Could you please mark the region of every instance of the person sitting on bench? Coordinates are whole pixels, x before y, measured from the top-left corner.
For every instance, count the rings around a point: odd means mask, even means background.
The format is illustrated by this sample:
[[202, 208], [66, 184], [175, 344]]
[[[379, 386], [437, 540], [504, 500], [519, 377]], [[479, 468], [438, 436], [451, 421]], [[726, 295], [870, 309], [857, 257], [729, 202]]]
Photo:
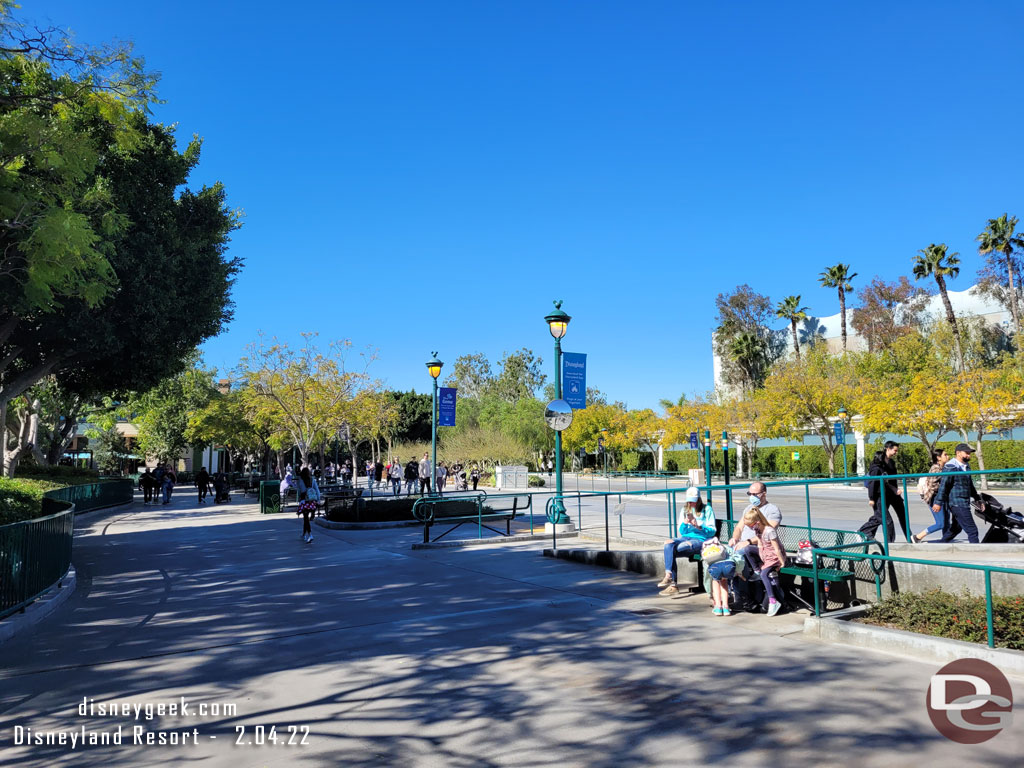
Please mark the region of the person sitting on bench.
[[663, 590], [658, 593], [669, 598], [680, 593], [676, 585], [676, 557], [680, 555], [687, 556], [699, 553], [704, 542], [716, 535], [716, 518], [710, 505], [705, 505], [697, 487], [689, 487], [686, 492], [684, 508], [678, 531], [680, 537], [665, 541], [664, 549], [666, 574], [657, 586]]

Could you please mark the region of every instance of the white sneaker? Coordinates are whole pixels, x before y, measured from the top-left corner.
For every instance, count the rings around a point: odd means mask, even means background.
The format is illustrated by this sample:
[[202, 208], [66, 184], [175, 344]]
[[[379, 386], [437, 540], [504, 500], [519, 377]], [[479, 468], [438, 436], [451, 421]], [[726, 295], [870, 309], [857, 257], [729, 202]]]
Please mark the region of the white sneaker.
[[307, 538], [307, 542], [312, 542], [313, 538], [312, 534], [309, 534]]
[[777, 601], [773, 603], [770, 603], [767, 613], [768, 616], [772, 616], [776, 615], [781, 608], [781, 602]]

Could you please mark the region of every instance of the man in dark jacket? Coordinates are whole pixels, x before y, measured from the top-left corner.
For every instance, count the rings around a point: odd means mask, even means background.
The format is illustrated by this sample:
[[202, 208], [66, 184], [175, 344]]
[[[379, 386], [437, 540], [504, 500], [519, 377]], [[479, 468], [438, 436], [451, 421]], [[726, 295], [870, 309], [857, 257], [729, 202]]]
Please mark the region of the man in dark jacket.
[[[884, 514], [889, 542], [895, 541], [895, 526], [888, 512], [890, 508], [895, 512], [905, 536], [909, 536], [909, 527], [899, 485], [896, 480], [886, 480], [885, 485], [885, 507]], [[872, 515], [858, 530], [873, 538], [883, 519], [883, 511], [881, 507], [881, 481], [866, 481]], [[876, 453], [868, 472], [868, 476], [896, 475], [895, 459], [900, 445], [894, 441], [887, 441], [884, 446], [884, 450]]]
[[406, 464], [404, 472], [404, 477], [406, 484], [406, 491], [407, 495], [412, 495], [416, 491], [416, 487], [419, 479], [418, 471], [418, 462], [413, 458]]
[[939, 541], [950, 542], [962, 531], [967, 533], [969, 543], [978, 543], [979, 539], [977, 526], [973, 518], [971, 500], [981, 500], [980, 494], [976, 489], [971, 475], [963, 474], [969, 470], [970, 456], [976, 451], [964, 442], [955, 447], [955, 458], [950, 460], [943, 468], [943, 472], [959, 474], [943, 477], [933, 501], [933, 510], [941, 512], [943, 507], [949, 510], [951, 516], [950, 529]]
[[206, 496], [207, 496], [211, 480], [210, 476], [205, 466], [196, 474], [195, 481], [198, 492], [198, 503], [201, 504], [205, 503]]

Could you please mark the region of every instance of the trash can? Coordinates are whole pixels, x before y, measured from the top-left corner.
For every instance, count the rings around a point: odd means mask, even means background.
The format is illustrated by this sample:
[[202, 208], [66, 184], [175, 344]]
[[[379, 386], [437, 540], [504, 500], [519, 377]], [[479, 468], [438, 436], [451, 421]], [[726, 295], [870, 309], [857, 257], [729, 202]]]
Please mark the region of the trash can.
[[260, 501], [260, 512], [264, 514], [271, 513], [279, 513], [281, 510], [281, 501], [278, 481], [261, 481], [259, 497]]

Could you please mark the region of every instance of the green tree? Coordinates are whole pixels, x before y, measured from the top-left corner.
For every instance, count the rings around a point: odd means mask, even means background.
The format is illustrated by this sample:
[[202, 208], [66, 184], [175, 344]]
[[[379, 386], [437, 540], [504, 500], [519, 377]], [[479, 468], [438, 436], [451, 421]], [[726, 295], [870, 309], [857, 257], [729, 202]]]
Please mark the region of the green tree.
[[837, 288], [840, 307], [842, 345], [844, 354], [847, 350], [846, 293], [852, 289], [852, 280], [858, 273], [849, 274], [849, 265], [839, 263], [827, 268], [819, 275], [819, 281], [824, 287]]
[[265, 464], [269, 453], [269, 433], [255, 424], [250, 417], [246, 407], [244, 394], [237, 388], [222, 393], [219, 389], [211, 391], [209, 401], [203, 406], [188, 415], [185, 437], [190, 444], [199, 446], [218, 445], [226, 450], [229, 466], [233, 465], [234, 459], [241, 456], [256, 460], [261, 464]]
[[998, 267], [996, 261], [1001, 261], [1006, 273], [1005, 297], [1012, 314], [1016, 333], [1021, 334], [1021, 322], [1018, 301], [1018, 288], [1014, 269], [1015, 253], [1024, 248], [1024, 238], [1014, 232], [1019, 219], [1005, 213], [996, 219], [989, 219], [985, 230], [977, 236], [979, 255], [988, 256], [988, 266], [994, 270]]
[[479, 398], [486, 394], [494, 383], [494, 379], [489, 362], [483, 354], [479, 353], [460, 355], [454, 363], [452, 373], [445, 379], [444, 386], [457, 388], [459, 398]]
[[490, 390], [498, 397], [509, 402], [515, 402], [524, 398], [533, 398], [544, 385], [547, 377], [542, 371], [543, 360], [525, 347], [515, 352], [504, 354], [499, 364], [500, 370]]
[[127, 441], [114, 424], [105, 429], [91, 431], [88, 436], [94, 449], [93, 454], [93, 459], [99, 471], [104, 474], [114, 474], [120, 472], [128, 452]]
[[122, 407], [121, 412], [130, 415], [139, 430], [138, 443], [140, 450], [147, 456], [155, 458], [160, 464], [175, 464], [189, 445], [189, 416], [205, 407], [215, 395], [214, 371], [193, 367], [163, 381], [151, 389], [134, 397]]
[[740, 387], [747, 392], [761, 386], [771, 367], [783, 354], [785, 345], [783, 336], [768, 326], [774, 319], [774, 305], [769, 297], [756, 292], [747, 284], [736, 287], [732, 293], [720, 294], [716, 297], [717, 319], [718, 323], [713, 334], [713, 347], [722, 364], [722, 381], [726, 384]]
[[929, 277], [933, 277], [939, 289], [945, 309], [947, 321], [953, 333], [956, 353], [960, 372], [966, 370], [959, 330], [949, 297], [945, 281], [946, 277], [955, 278], [959, 272], [959, 254], [955, 252], [949, 254], [945, 243], [937, 245], [933, 243], [918, 252], [914, 259], [913, 274], [917, 280]]
[[797, 322], [807, 319], [806, 307], [800, 307], [801, 295], [792, 295], [783, 299], [779, 304], [776, 311], [776, 315], [781, 318], [789, 321], [792, 337], [796, 360], [800, 361], [800, 351], [799, 340], [797, 332]]

